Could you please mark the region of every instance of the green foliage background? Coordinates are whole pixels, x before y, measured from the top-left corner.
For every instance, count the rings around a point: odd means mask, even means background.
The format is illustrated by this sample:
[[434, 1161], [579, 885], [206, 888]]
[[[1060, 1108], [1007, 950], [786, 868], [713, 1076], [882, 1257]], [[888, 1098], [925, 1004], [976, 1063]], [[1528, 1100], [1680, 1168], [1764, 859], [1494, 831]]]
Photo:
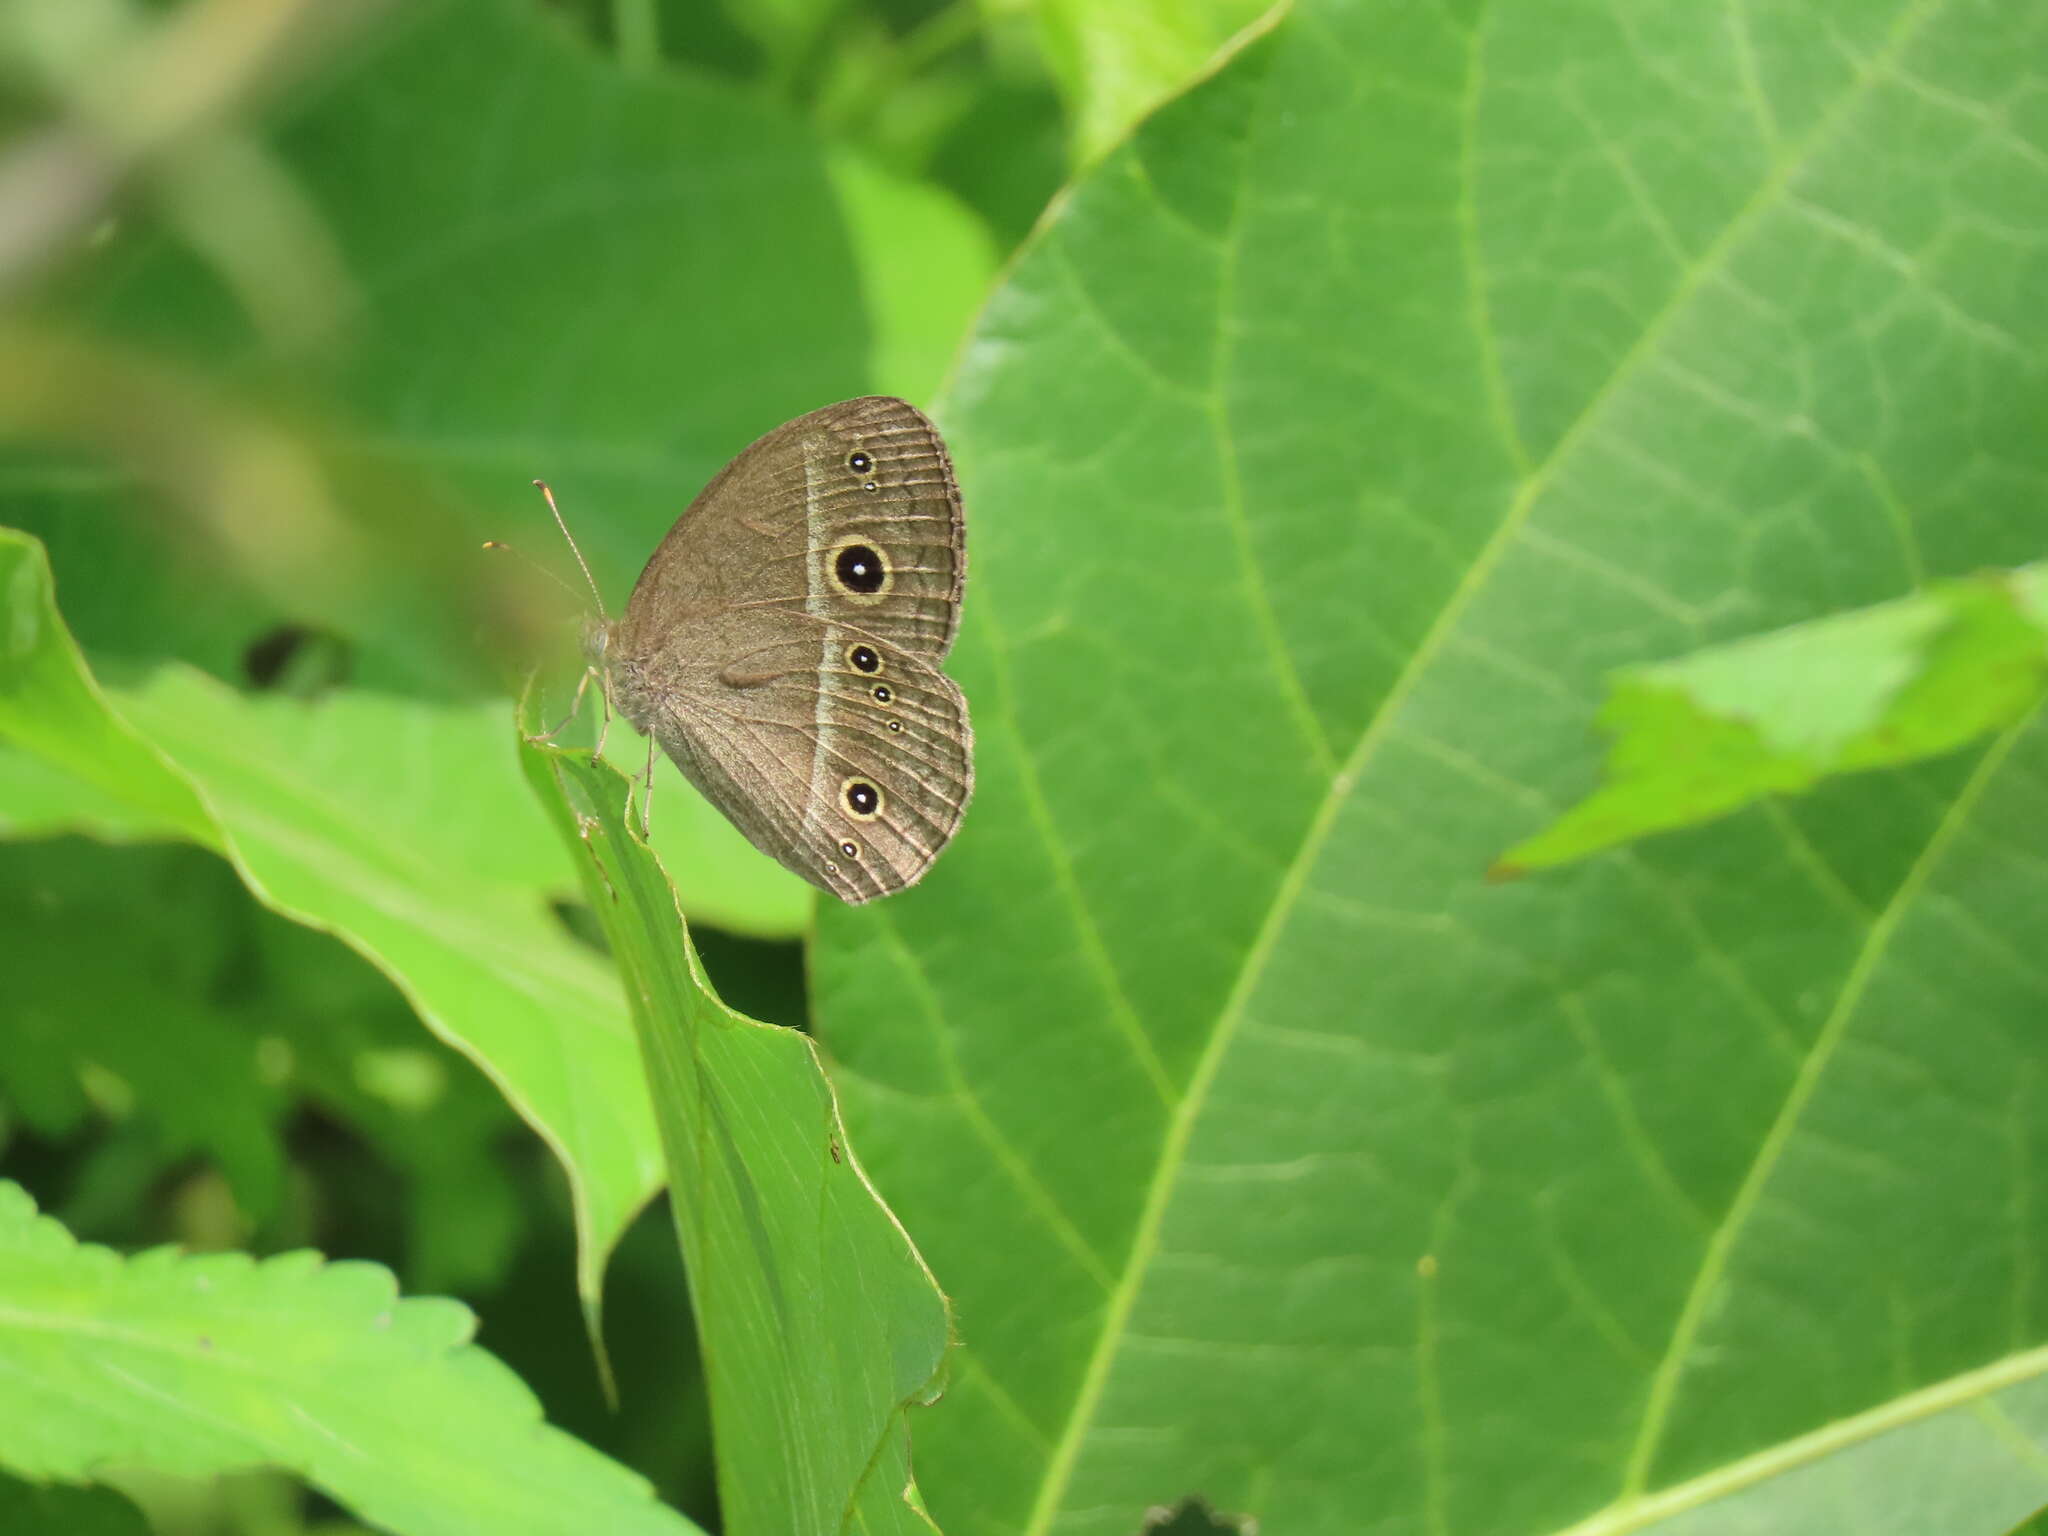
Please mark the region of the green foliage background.
[[[2013, 1532], [2048, 1504], [2044, 921], [2048, 904], [2048, 11], [1990, 0], [1811, 3], [1035, 0], [447, 0], [405, 5], [27, 3], [0, 16], [0, 662], [0, 1525], [10, 1531], [908, 1530], [1118, 1536], [1148, 1528], [1308, 1532]], [[693, 491], [753, 435], [818, 403], [879, 390], [929, 406], [953, 443], [970, 516], [971, 585], [955, 670], [974, 705], [981, 787], [959, 841], [916, 891], [845, 910], [768, 866], [660, 764], [650, 859], [619, 823], [619, 780], [580, 748], [519, 746], [512, 701], [535, 666], [556, 712], [574, 679], [579, 603], [486, 537], [575, 580], [527, 481], [550, 479], [612, 603]]]

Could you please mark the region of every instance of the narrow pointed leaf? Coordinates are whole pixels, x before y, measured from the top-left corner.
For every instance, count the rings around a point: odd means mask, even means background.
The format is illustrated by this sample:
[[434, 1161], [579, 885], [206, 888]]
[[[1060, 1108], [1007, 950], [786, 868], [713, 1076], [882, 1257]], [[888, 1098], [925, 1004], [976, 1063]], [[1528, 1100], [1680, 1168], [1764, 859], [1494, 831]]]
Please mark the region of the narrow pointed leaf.
[[725, 1007], [709, 987], [667, 877], [645, 843], [625, 832], [626, 788], [617, 772], [587, 755], [528, 742], [522, 748], [528, 776], [568, 846], [585, 862], [585, 883], [626, 983], [667, 1159], [671, 1197], [710, 1387], [723, 1516], [732, 1536], [773, 1536], [790, 1531], [931, 1533], [909, 1481], [907, 1409], [933, 1396], [949, 1334], [945, 1303], [912, 1243], [871, 1187], [842, 1128], [834, 1093], [808, 1036], [751, 1020]]

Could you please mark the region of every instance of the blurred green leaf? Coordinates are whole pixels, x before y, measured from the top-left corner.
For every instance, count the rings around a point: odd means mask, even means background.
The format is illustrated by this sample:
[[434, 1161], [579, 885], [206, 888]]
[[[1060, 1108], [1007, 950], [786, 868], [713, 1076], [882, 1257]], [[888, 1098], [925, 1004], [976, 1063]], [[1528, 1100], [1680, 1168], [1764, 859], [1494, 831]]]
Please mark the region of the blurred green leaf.
[[653, 1501], [643, 1481], [539, 1420], [536, 1403], [514, 1376], [469, 1340], [473, 1321], [466, 1307], [436, 1299], [400, 1300], [388, 1271], [363, 1263], [327, 1263], [307, 1252], [256, 1263], [242, 1255], [185, 1256], [159, 1249], [132, 1259], [78, 1243], [12, 1184], [0, 1182], [0, 1328], [11, 1369], [0, 1376], [0, 1462], [29, 1479], [81, 1480], [111, 1463], [196, 1475], [262, 1465], [289, 1467], [375, 1524], [413, 1536], [435, 1533], [689, 1532], [697, 1527]]
[[976, 81], [945, 119], [922, 163], [927, 173], [984, 217], [1006, 254], [1022, 241], [1059, 191], [1067, 174], [1066, 124], [1054, 83], [1045, 75], [1044, 61], [1034, 49], [1028, 69], [1017, 63], [1003, 68], [1004, 56], [1024, 52], [1015, 46], [1001, 49], [990, 74]]
[[110, 842], [148, 840], [165, 835], [165, 827], [125, 799], [94, 786], [65, 768], [0, 743], [0, 836], [12, 839], [50, 837], [75, 832]]
[[526, 774], [570, 850], [585, 859], [586, 890], [611, 940], [633, 1009], [670, 1173], [671, 1195], [710, 1387], [724, 1528], [735, 1536], [770, 1536], [791, 1531], [932, 1531], [910, 1499], [906, 1409], [933, 1396], [949, 1335], [945, 1302], [908, 1237], [870, 1187], [844, 1135], [833, 1093], [807, 1036], [735, 1014], [711, 991], [661, 865], [626, 828], [626, 785], [617, 773], [581, 753], [527, 743]]
[[499, 1283], [530, 1220], [530, 1195], [507, 1176], [503, 1143], [519, 1126], [498, 1087], [476, 1064], [420, 1032], [419, 1021], [391, 981], [338, 940], [255, 908], [247, 941], [248, 993], [235, 1001], [245, 1027], [288, 1050], [290, 1086], [307, 1101], [352, 1130], [405, 1180], [402, 1220], [406, 1243], [402, 1274], [411, 1289], [445, 1292]]
[[0, 847], [0, 928], [11, 940], [0, 1085], [22, 1124], [47, 1138], [73, 1138], [93, 1108], [121, 1122], [84, 1159], [58, 1214], [89, 1237], [166, 1232], [144, 1203], [160, 1193], [164, 1163], [201, 1150], [226, 1174], [258, 1247], [303, 1234], [300, 1209], [277, 1209], [286, 1115], [300, 1096], [358, 1134], [406, 1180], [403, 1206], [392, 1214], [407, 1236], [405, 1272], [417, 1288], [448, 1289], [496, 1282], [523, 1224], [499, 1151], [518, 1123], [496, 1088], [461, 1057], [421, 1033], [418, 1020], [389, 980], [335, 939], [289, 922], [256, 904], [230, 868], [192, 847], [110, 849], [68, 840]]
[[1918, 1530], [1999, 1533], [2041, 1500], [2048, 1295], [2030, 1194], [2048, 1175], [2038, 914], [2048, 907], [2048, 722], [2039, 711], [1974, 751], [1850, 778], [1540, 880], [1489, 886], [1487, 864], [1583, 790], [1585, 740], [1608, 672], [2040, 557], [2048, 522], [2047, 121], [2038, 79], [2048, 13], [1989, 3], [1769, 8], [1683, 3], [1422, 9], [1374, 0], [1304, 0], [1275, 31], [1155, 117], [1064, 201], [989, 306], [940, 416], [957, 451], [975, 558], [956, 670], [976, 708], [979, 790], [959, 840], [920, 887], [869, 909], [820, 908], [813, 994], [858, 1145], [956, 1306], [964, 1345], [947, 1398], [917, 1423], [918, 1484], [952, 1536], [1123, 1536], [1187, 1496], [1288, 1533], [1814, 1528], [1815, 1488], [1854, 1467], [1872, 1505], [1922, 1511]]
[[259, 898], [287, 916], [338, 935], [391, 977], [429, 1028], [477, 1062], [561, 1159], [575, 1194], [584, 1250], [583, 1291], [594, 1304], [605, 1255], [619, 1230], [656, 1187], [659, 1154], [633, 1042], [611, 970], [552, 917], [545, 895], [574, 877], [521, 781], [503, 705], [435, 706], [354, 691], [314, 704], [243, 697], [190, 668], [167, 668], [117, 699], [121, 713], [168, 753], [200, 788], [224, 830], [230, 857]]
[[[562, 1159], [578, 1201], [585, 1298], [595, 1306], [605, 1253], [657, 1182], [658, 1154], [634, 1048], [608, 967], [564, 929], [547, 906], [551, 894], [572, 889], [573, 871], [518, 777], [503, 705], [441, 706], [351, 691], [315, 703], [241, 696], [192, 669], [169, 668], [118, 694], [118, 716], [96, 695], [42, 584], [18, 580], [0, 591], [32, 605], [10, 621], [37, 649], [16, 648], [24, 669], [51, 670], [45, 656], [69, 658], [71, 713], [20, 708], [21, 740], [67, 766], [87, 748], [70, 748], [65, 730], [82, 732], [88, 749], [105, 740], [136, 741], [134, 756], [188, 796], [195, 785], [219, 825], [207, 842], [224, 848], [257, 896], [285, 915], [336, 934], [380, 966], [435, 1032], [477, 1061]], [[701, 842], [708, 806], [692, 822], [686, 802], [663, 813], [660, 836], [683, 848], [679, 869], [710, 872], [717, 895], [700, 905], [774, 932], [790, 881], [757, 877], [761, 861], [726, 824]], [[17, 552], [17, 570], [41, 570], [34, 541], [0, 529], [0, 553]], [[750, 865], [738, 880], [718, 881], [718, 863], [696, 855], [721, 845]], [[751, 910], [730, 898], [764, 891]], [[164, 791], [145, 779], [140, 803]]]
[[720, 8], [733, 25], [752, 39], [766, 61], [771, 78], [787, 78], [812, 65], [814, 55], [825, 41], [835, 20], [847, 7], [835, 0], [747, 0]]
[[1604, 786], [1545, 831], [1506, 853], [1497, 872], [1516, 873], [1565, 861], [1648, 834], [1712, 819], [1768, 794], [1804, 791], [1827, 775], [1901, 764], [1948, 751], [2026, 718], [2048, 690], [2048, 565], [2035, 565], [2001, 576], [1940, 583], [1922, 594], [1618, 674], [1599, 719], [1602, 729], [1615, 738]]
[[1092, 164], [1119, 141], [1140, 118], [1202, 75], [1234, 40], [1265, 18], [1285, 11], [1286, 0], [1128, 0], [1111, 7], [1085, 0], [1035, 0], [1049, 55], [1069, 105], [1073, 154], [1077, 164]]
[[[732, 453], [784, 418], [870, 389], [872, 338], [857, 259], [823, 150], [803, 127], [738, 91], [687, 77], [630, 77], [527, 0], [430, 0], [393, 10], [390, 25], [272, 111], [274, 149], [333, 238], [361, 296], [346, 326], [297, 347], [263, 343], [209, 270], [147, 219], [124, 219], [69, 272], [56, 313], [117, 345], [188, 366], [214, 406], [185, 405], [184, 442], [153, 449], [136, 424], [167, 412], [144, 383], [127, 409], [108, 413], [104, 359], [74, 360], [66, 385], [7, 375], [29, 363], [0, 358], [0, 406], [17, 390], [31, 425], [75, 438], [131, 472], [99, 483], [63, 464], [29, 464], [7, 481], [8, 519], [46, 536], [65, 586], [81, 588], [72, 620], [89, 653], [184, 654], [248, 599], [224, 590], [198, 605], [178, 572], [197, 567], [216, 588], [255, 589], [274, 619], [318, 624], [355, 643], [362, 682], [409, 689], [472, 687], [502, 675], [514, 626], [476, 548], [485, 536], [511, 540], [571, 573], [529, 482], [550, 478], [614, 607], [670, 522]], [[168, 487], [208, 537], [188, 554], [156, 555], [156, 590], [115, 596], [146, 581], [88, 581], [85, 568], [115, 512], [155, 537], [163, 513], [137, 491]], [[248, 477], [287, 454], [346, 517], [317, 536], [305, 508], [284, 519], [232, 499]], [[116, 569], [131, 570], [135, 555], [115, 547]], [[195, 476], [210, 456], [229, 470]]]
[[[186, 782], [164, 762], [160, 754], [110, 712], [57, 612], [47, 558], [37, 542], [0, 528], [0, 620], [4, 620], [4, 647], [0, 647], [0, 738], [11, 745], [0, 757], [0, 784], [22, 793], [2, 814], [10, 825], [104, 827], [123, 836], [181, 836], [208, 846], [218, 846], [212, 822]], [[26, 753], [48, 766], [39, 771], [16, 761]]]
[[113, 1489], [30, 1484], [0, 1473], [0, 1528], [15, 1536], [150, 1536], [149, 1526], [135, 1506]]
[[82, 1079], [91, 1070], [111, 1073], [135, 1094], [139, 1111], [160, 1121], [170, 1155], [205, 1150], [231, 1182], [242, 1208], [255, 1217], [271, 1214], [280, 1194], [282, 1162], [275, 1123], [284, 1111], [277, 1085], [264, 1081], [255, 1034], [221, 1007], [220, 975], [232, 929], [224, 919], [224, 901], [238, 898], [231, 875], [207, 854], [185, 848], [110, 850], [56, 843], [0, 847], [0, 932], [7, 933], [6, 1048], [0, 1055], [0, 1081], [26, 1122], [49, 1136], [73, 1130], [87, 1107]]
[[[49, 675], [52, 655], [72, 667], [63, 690], [22, 691], [42, 709], [19, 708], [10, 735], [66, 767], [106, 740], [121, 744], [158, 777], [97, 778], [146, 804], [173, 803], [167, 782], [206, 820], [206, 843], [224, 848], [258, 897], [287, 915], [338, 934], [390, 974], [432, 1029], [480, 1062], [563, 1160], [577, 1199], [585, 1250], [583, 1292], [594, 1305], [605, 1252], [654, 1185], [659, 1153], [641, 1101], [639, 1068], [609, 971], [550, 916], [545, 894], [573, 877], [519, 779], [501, 705], [441, 707], [356, 693], [317, 704], [243, 698], [191, 669], [169, 669], [119, 696], [118, 716], [94, 690], [52, 606], [48, 583], [17, 578], [3, 592], [21, 671]], [[42, 570], [34, 540], [0, 529], [0, 553], [17, 573]]]
[[929, 184], [893, 174], [856, 155], [840, 154], [831, 161], [831, 170], [860, 265], [875, 338], [871, 369], [875, 392], [928, 401], [940, 388], [993, 278], [997, 257], [985, 227], [949, 194]]

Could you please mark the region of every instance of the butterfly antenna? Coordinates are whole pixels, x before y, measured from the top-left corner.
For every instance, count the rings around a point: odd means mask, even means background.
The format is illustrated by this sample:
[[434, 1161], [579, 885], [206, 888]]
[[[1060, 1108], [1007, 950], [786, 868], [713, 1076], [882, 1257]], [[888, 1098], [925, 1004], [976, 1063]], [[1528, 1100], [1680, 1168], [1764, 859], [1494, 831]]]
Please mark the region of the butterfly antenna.
[[571, 585], [565, 581], [555, 572], [515, 547], [498, 540], [486, 540], [482, 547], [486, 550], [506, 553], [514, 556], [557, 585], [580, 602], [580, 598]]
[[533, 483], [541, 492], [555, 520], [585, 576], [599, 613], [600, 619], [609, 624], [609, 620], [601, 594], [589, 568], [557, 505], [551, 489], [545, 481], [537, 479]]

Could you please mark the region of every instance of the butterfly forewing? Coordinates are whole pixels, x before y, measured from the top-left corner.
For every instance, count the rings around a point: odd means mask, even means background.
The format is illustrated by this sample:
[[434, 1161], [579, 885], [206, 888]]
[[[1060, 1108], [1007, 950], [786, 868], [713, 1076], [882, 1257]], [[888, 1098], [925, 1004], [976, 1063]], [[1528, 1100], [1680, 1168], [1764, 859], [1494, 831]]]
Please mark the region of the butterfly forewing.
[[607, 648], [607, 677], [616, 703], [755, 844], [809, 880], [856, 903], [898, 890], [918, 879], [957, 829], [972, 789], [971, 734], [964, 697], [936, 668], [956, 632], [964, 567], [961, 505], [947, 454], [932, 424], [901, 400], [875, 396], [825, 408], [777, 428], [744, 451], [699, 496], [652, 557]]

